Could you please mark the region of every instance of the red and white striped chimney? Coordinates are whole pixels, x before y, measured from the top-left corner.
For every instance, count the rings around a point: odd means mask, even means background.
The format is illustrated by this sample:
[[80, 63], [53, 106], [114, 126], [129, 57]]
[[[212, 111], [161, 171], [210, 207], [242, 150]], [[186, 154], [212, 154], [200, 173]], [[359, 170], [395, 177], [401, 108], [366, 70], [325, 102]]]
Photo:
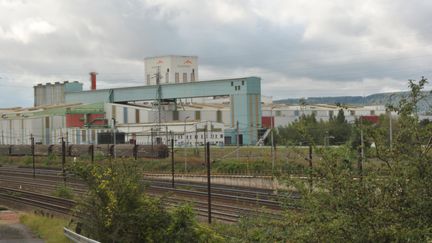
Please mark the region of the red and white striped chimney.
[[90, 72], [91, 89], [92, 90], [96, 90], [96, 75], [99, 73], [94, 72]]

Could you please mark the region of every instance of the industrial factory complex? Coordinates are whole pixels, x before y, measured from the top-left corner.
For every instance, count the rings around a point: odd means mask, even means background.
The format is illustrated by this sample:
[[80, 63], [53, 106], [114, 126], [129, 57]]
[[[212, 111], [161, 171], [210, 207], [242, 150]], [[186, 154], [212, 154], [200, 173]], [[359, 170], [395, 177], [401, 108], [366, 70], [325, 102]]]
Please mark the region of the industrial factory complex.
[[[329, 105], [316, 105], [296, 106], [273, 104], [271, 98], [261, 96], [261, 80], [258, 76], [216, 80], [200, 80], [198, 74], [198, 58], [193, 56], [164, 56], [145, 59], [145, 79], [142, 86], [105, 89], [97, 89], [96, 82], [97, 72], [90, 73], [91, 90], [83, 90], [83, 84], [79, 81], [38, 84], [34, 86], [34, 108], [0, 108], [0, 140], [1, 144], [29, 144], [31, 136], [39, 144], [57, 144], [63, 139], [72, 144], [92, 144], [121, 143], [152, 144], [165, 144], [173, 138], [176, 146], [199, 146], [207, 141], [218, 146], [237, 144], [242, 145], [260, 145], [268, 134], [270, 128], [289, 124], [305, 114], [315, 114], [318, 120], [328, 120], [339, 111], [340, 107]], [[345, 108], [344, 112], [348, 121], [353, 121], [359, 116], [384, 114], [386, 109], [382, 106]]]

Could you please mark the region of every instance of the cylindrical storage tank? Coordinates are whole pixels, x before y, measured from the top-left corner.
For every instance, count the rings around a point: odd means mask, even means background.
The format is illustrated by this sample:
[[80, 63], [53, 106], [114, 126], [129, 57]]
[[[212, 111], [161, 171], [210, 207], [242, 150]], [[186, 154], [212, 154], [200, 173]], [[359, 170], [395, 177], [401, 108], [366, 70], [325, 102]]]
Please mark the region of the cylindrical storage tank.
[[35, 155], [40, 156], [48, 156], [50, 151], [50, 145], [35, 144]]
[[11, 145], [11, 155], [20, 156], [28, 155], [32, 155], [31, 145]]
[[136, 151], [137, 153], [137, 157], [141, 158], [145, 157], [149, 158], [153, 158], [154, 157], [154, 153], [151, 145], [137, 145]]
[[[116, 144], [113, 149], [115, 152], [116, 157], [133, 157], [134, 155], [134, 146], [136, 145], [130, 144]], [[114, 154], [114, 151], [113, 152]]]
[[6, 156], [10, 155], [10, 145], [0, 145], [0, 156]]
[[69, 146], [70, 156], [76, 157], [85, 156], [91, 156], [90, 151], [91, 153], [91, 146], [93, 145], [84, 145], [86, 144], [81, 145], [77, 144], [74, 144]]

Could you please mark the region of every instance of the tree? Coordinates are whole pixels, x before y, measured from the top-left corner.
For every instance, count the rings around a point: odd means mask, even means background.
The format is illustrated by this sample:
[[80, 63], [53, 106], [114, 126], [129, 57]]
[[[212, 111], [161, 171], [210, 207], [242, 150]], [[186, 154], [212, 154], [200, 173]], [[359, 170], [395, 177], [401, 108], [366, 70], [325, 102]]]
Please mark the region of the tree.
[[197, 242], [219, 241], [222, 239], [209, 229], [197, 223], [192, 209], [188, 206], [182, 206], [172, 211], [167, 210], [161, 198], [152, 197], [145, 195], [145, 189], [141, 181], [141, 174], [136, 163], [121, 161], [108, 166], [95, 164], [75, 163], [71, 169], [86, 182], [89, 190], [75, 210], [75, 214], [80, 220], [81, 229], [84, 234], [94, 239], [104, 242]]
[[374, 126], [363, 126], [366, 140], [370, 140], [376, 144], [375, 152], [379, 161], [374, 170], [370, 170], [359, 179], [356, 172], [347, 165], [359, 155], [349, 146], [318, 149], [322, 157], [322, 162], [314, 168], [314, 186], [311, 190], [308, 184], [301, 181], [289, 179], [290, 186], [295, 186], [301, 193], [301, 212], [287, 211], [286, 221], [290, 222], [286, 229], [290, 234], [287, 241], [314, 242], [426, 242], [432, 239], [432, 159], [432, 130], [430, 126], [420, 125], [416, 110], [417, 103], [424, 98], [422, 90], [427, 82], [423, 77], [419, 82], [409, 80], [409, 86], [411, 90], [409, 97], [401, 101], [398, 106], [388, 108], [399, 113], [398, 127], [394, 135], [395, 140], [391, 150], [388, 141], [388, 132], [387, 127]]

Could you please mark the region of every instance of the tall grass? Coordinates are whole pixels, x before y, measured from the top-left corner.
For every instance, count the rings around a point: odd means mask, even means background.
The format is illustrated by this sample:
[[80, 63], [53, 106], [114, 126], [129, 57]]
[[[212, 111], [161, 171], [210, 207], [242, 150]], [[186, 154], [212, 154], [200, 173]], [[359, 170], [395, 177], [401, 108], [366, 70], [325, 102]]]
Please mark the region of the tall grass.
[[48, 243], [67, 243], [69, 242], [64, 235], [63, 231], [63, 227], [68, 226], [68, 220], [60, 218], [51, 218], [33, 214], [24, 214], [20, 216], [20, 222], [27, 226], [36, 235], [44, 240]]

